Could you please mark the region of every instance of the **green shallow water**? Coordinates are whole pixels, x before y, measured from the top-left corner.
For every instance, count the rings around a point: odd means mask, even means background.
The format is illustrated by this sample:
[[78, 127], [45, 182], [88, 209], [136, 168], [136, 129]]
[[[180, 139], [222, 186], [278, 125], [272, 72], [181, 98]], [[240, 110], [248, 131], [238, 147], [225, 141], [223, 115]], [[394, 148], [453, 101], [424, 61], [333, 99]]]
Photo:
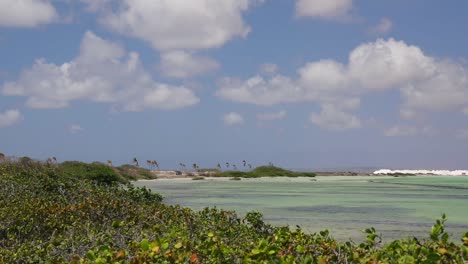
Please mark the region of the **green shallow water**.
[[421, 238], [426, 237], [434, 221], [444, 213], [448, 215], [447, 230], [457, 238], [461, 237], [462, 232], [468, 231], [468, 177], [441, 176], [393, 177], [338, 177], [296, 178], [275, 178], [245, 179], [241, 181], [219, 180], [172, 180], [138, 181], [135, 186], [145, 186], [163, 195], [166, 203], [183, 205], [197, 210], [207, 207], [216, 207], [235, 211], [242, 215], [251, 210], [261, 211], [268, 222], [275, 225], [297, 225], [309, 232], [316, 232], [326, 229], [330, 230], [334, 237], [341, 240], [352, 239], [360, 242], [364, 237], [360, 230], [373, 226], [387, 240], [415, 236]]

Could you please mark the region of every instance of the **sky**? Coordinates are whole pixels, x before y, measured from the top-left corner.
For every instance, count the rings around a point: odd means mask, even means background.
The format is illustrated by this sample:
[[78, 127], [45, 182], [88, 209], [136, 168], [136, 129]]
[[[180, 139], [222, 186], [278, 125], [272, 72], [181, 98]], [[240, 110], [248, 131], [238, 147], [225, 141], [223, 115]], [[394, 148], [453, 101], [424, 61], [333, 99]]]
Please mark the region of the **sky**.
[[41, 160], [54, 155], [59, 160], [104, 161], [111, 160], [116, 164], [130, 163], [133, 158], [157, 160], [162, 169], [175, 169], [180, 162], [208, 167], [227, 162], [241, 166], [243, 159], [256, 166], [269, 163], [289, 168], [334, 168], [367, 167], [402, 169], [468, 169], [468, 35], [466, 30], [468, 2], [464, 0], [399, 0], [385, 1], [363, 0], [23, 0], [0, 0], [0, 152], [13, 156], [27, 156]]

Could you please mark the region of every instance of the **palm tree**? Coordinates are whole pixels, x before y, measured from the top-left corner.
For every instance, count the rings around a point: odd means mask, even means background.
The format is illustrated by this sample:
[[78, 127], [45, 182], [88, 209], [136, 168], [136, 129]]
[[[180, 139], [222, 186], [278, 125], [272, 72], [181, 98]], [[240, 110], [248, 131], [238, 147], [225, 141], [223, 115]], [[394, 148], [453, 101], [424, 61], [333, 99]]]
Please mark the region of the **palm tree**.
[[139, 168], [139, 163], [136, 157], [133, 158], [133, 162], [137, 168], [138, 166]]
[[195, 171], [200, 167], [195, 163], [193, 163], [192, 166]]
[[252, 169], [252, 165], [250, 163], [247, 165], [249, 168], [250, 169]]
[[186, 165], [184, 163], [180, 162], [179, 164], [183, 171], [185, 169]]
[[243, 167], [246, 167], [246, 160], [241, 161], [243, 162]]
[[220, 171], [221, 169], [221, 164], [219, 163], [218, 162], [217, 167]]
[[226, 167], [229, 168], [230, 164], [229, 162], [226, 162]]
[[151, 160], [147, 160], [146, 162], [149, 169], [152, 169], [153, 165], [153, 164]]
[[233, 169], [236, 170], [237, 170], [237, 167], [234, 163], [233, 165]]
[[107, 160], [107, 162], [108, 166], [112, 167], [113, 166], [112, 161], [113, 160]]
[[153, 166], [157, 168], [159, 171], [159, 164], [156, 160], [152, 160], [151, 162]]

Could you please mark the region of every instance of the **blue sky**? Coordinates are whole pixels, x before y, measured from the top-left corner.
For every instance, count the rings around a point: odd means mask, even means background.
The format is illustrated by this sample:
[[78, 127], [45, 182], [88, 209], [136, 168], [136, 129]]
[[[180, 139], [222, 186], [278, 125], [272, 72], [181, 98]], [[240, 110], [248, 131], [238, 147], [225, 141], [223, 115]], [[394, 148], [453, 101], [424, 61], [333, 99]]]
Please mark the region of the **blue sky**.
[[461, 0], [448, 1], [294, 0], [74, 0], [0, 0], [0, 152], [15, 156], [28, 156], [40, 159], [55, 156], [60, 160], [106, 161], [110, 159], [117, 163], [129, 163], [133, 157], [158, 160], [162, 168], [176, 168], [179, 162], [198, 163], [203, 167], [213, 167], [219, 162], [241, 163], [244, 158], [256, 166], [270, 162], [289, 168], [368, 167], [403, 168], [466, 169], [468, 152], [468, 36], [466, 32], [468, 2]]

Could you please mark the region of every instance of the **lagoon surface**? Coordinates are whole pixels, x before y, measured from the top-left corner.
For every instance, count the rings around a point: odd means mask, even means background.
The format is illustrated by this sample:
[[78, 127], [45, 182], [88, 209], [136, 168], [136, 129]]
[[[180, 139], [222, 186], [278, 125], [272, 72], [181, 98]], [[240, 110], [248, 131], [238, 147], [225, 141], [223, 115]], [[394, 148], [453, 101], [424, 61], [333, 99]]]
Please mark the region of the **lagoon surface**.
[[167, 204], [178, 204], [197, 210], [207, 207], [216, 207], [236, 211], [240, 215], [253, 210], [263, 213], [265, 220], [273, 225], [289, 225], [293, 227], [297, 225], [309, 232], [316, 232], [326, 229], [331, 231], [332, 236], [340, 240], [352, 239], [357, 242], [364, 239], [361, 229], [375, 227], [385, 241], [412, 236], [423, 238], [427, 237], [431, 226], [435, 220], [441, 217], [442, 213], [446, 213], [448, 218], [447, 229], [456, 239], [461, 238], [462, 232], [468, 231], [468, 176], [430, 176], [396, 177], [376, 176], [350, 177], [330, 176], [312, 178], [273, 178], [245, 179], [234, 181], [226, 179], [204, 180], [179, 179], [144, 181], [135, 182], [135, 186], [145, 186], [163, 195]]

